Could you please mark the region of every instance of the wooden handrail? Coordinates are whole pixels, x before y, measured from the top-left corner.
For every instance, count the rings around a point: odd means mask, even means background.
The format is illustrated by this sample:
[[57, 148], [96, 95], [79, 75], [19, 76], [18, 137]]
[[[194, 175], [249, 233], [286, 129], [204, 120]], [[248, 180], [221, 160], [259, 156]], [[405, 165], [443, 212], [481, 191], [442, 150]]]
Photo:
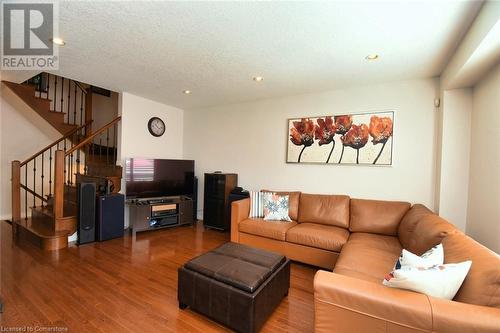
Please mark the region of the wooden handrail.
[[43, 197], [27, 187], [26, 185], [22, 184], [21, 183], [20, 188], [21, 188], [25, 190], [29, 193], [36, 197], [45, 202], [48, 202], [48, 199]]
[[88, 94], [87, 93], [86, 89], [82, 86], [80, 82], [73, 80], [75, 83], [81, 90], [84, 94]]
[[80, 149], [84, 146], [90, 142], [98, 135], [105, 131], [116, 123], [121, 120], [121, 116], [118, 116], [113, 120], [96, 131], [94, 133], [83, 140], [75, 146], [70, 149], [66, 152], [65, 156], [68, 156], [78, 149]]
[[78, 131], [90, 125], [93, 121], [93, 119], [85, 124], [78, 127], [69, 132], [59, 139], [52, 143], [47, 146], [33, 155], [31, 156], [20, 164], [20, 168], [21, 167], [25, 165], [38, 156], [57, 144], [73, 135]]

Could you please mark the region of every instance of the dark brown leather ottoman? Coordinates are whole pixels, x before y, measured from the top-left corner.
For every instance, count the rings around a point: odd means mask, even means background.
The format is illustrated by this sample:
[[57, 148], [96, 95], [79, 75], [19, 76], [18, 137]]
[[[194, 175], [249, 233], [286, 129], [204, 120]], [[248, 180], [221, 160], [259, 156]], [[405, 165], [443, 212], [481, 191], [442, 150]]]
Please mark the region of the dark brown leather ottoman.
[[179, 307], [183, 309], [189, 306], [193, 310], [203, 314], [239, 332], [257, 332], [262, 326], [270, 315], [288, 293], [290, 277], [290, 261], [282, 255], [234, 243], [227, 243], [215, 249], [193, 259], [178, 269], [178, 295]]

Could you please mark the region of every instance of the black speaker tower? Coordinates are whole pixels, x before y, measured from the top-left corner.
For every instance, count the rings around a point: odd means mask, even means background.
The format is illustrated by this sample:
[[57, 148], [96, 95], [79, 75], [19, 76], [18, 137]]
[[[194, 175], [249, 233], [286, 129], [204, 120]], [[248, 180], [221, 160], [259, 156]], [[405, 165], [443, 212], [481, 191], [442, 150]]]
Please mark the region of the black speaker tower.
[[78, 184], [77, 198], [78, 206], [78, 226], [77, 230], [78, 236], [77, 244], [83, 244], [93, 242], [95, 241], [95, 227], [96, 205], [96, 187], [95, 183], [87, 183], [83, 182]]
[[195, 176], [194, 179], [194, 183], [193, 181], [194, 186], [192, 199], [193, 201], [193, 220], [196, 221], [197, 221], [197, 211], [198, 185], [198, 177]]

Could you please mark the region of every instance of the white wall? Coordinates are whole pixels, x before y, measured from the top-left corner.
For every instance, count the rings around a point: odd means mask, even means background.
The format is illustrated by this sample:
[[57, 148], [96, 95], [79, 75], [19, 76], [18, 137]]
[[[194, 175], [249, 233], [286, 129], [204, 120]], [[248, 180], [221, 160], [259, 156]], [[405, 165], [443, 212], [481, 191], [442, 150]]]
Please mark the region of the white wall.
[[[119, 94], [115, 92], [111, 92], [111, 94], [109, 97], [105, 96], [95, 93], [92, 94], [92, 110], [93, 120], [92, 127], [94, 131], [102, 127], [111, 121], [118, 116], [118, 104]], [[114, 147], [114, 137], [115, 139], [114, 126], [110, 130], [109, 146]]]
[[[183, 159], [183, 131], [184, 111], [180, 109], [124, 92], [120, 96], [118, 106], [119, 112], [122, 117], [118, 131], [118, 162], [124, 167], [126, 158], [144, 158]], [[150, 117], [159, 117], [165, 122], [166, 128], [165, 134], [160, 137], [155, 137], [150, 134], [147, 127]], [[129, 226], [128, 215], [128, 209], [126, 209], [125, 216], [125, 227]], [[125, 193], [125, 176], [122, 177], [122, 192]]]
[[472, 98], [472, 89], [455, 89], [444, 91], [442, 99], [442, 125], [440, 163], [441, 168], [438, 181], [440, 182], [439, 191], [439, 215], [453, 223], [464, 232], [466, 228], [467, 205], [468, 201], [469, 168], [471, 128]]
[[[435, 210], [434, 192], [436, 161], [436, 114], [433, 102], [437, 92], [437, 79], [421, 80], [357, 87], [327, 92], [278, 98], [240, 104], [186, 111], [184, 122], [184, 157], [195, 160], [196, 173], [200, 180], [198, 209], [202, 210], [203, 173], [218, 170], [238, 173], [239, 185], [247, 189], [265, 188], [302, 191], [312, 193], [330, 193], [347, 194], [353, 197], [408, 201], [422, 203]], [[285, 157], [288, 137], [287, 118], [364, 112], [395, 109], [393, 167], [285, 164]]]
[[[170, 158], [174, 159], [183, 157], [183, 121], [184, 111], [180, 109], [124, 92], [120, 97], [120, 113], [122, 117], [121, 124], [121, 135], [120, 154], [119, 158], [124, 159], [130, 157], [161, 158]], [[160, 117], [165, 123], [166, 127], [166, 131], [164, 135], [160, 137], [155, 137], [150, 134], [147, 127], [150, 117]]]
[[[1, 166], [0, 173], [0, 219], [11, 219], [11, 161], [16, 160], [23, 161], [47, 145], [59, 138], [62, 135], [50, 125], [34, 111], [30, 108], [8, 88], [2, 84], [0, 92], [0, 116], [1, 158], [0, 162]], [[27, 182], [31, 182], [31, 178]]]
[[500, 150], [498, 144], [500, 140], [500, 65], [498, 65], [473, 88], [473, 104], [470, 161], [470, 171], [469, 200], [467, 220], [467, 233], [494, 251], [500, 254]]

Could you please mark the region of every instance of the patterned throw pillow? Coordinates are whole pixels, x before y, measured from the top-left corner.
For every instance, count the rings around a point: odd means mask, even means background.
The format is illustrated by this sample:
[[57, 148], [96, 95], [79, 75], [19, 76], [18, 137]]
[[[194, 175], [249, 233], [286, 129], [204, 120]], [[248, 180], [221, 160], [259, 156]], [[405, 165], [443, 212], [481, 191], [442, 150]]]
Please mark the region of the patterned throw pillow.
[[444, 253], [442, 244], [438, 244], [430, 249], [420, 256], [414, 254], [407, 250], [403, 249], [401, 254], [399, 258], [394, 267], [394, 269], [400, 269], [405, 266], [420, 267], [426, 268], [431, 267], [435, 265], [442, 265], [444, 262]]
[[249, 218], [260, 218], [264, 217], [263, 192], [257, 191], [250, 191], [250, 207]]
[[264, 209], [264, 220], [269, 221], [285, 221], [292, 222], [288, 214], [289, 210], [289, 195], [278, 195], [274, 193], [264, 193], [263, 201]]
[[418, 292], [437, 298], [441, 298], [449, 300], [453, 299], [455, 295], [461, 286], [471, 266], [472, 261], [466, 261], [461, 263], [453, 264], [436, 265], [428, 268], [405, 266], [400, 269], [397, 269], [388, 274], [383, 280], [383, 284], [389, 287], [412, 290]]

